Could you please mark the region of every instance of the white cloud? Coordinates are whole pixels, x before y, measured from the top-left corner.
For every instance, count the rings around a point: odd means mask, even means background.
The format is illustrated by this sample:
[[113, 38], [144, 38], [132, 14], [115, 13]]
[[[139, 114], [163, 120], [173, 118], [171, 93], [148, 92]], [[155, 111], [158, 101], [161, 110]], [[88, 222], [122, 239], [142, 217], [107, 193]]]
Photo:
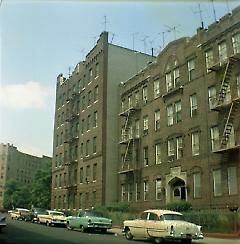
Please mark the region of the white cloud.
[[50, 89], [41, 85], [39, 82], [33, 81], [29, 81], [23, 84], [15, 84], [1, 85], [0, 83], [0, 105], [2, 105], [6, 107], [15, 108], [25, 109], [28, 108], [37, 108], [39, 109], [44, 107], [47, 103], [47, 99], [50, 94]]

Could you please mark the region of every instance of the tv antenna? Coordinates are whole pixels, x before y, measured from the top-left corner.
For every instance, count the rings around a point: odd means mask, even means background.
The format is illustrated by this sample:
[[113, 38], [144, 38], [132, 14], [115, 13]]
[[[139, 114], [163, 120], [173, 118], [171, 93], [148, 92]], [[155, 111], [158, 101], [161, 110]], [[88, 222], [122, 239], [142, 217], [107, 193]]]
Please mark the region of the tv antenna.
[[110, 43], [112, 44], [114, 37], [117, 36], [115, 33], [109, 32], [113, 35], [112, 36]]
[[205, 11], [201, 9], [201, 6], [199, 2], [198, 7], [198, 11], [193, 11], [194, 14], [199, 14], [199, 16], [201, 24], [201, 27], [203, 30], [204, 26], [203, 20], [202, 13]]
[[93, 37], [94, 45], [95, 45], [97, 41], [98, 36], [93, 36], [92, 39]]
[[132, 33], [133, 43], [133, 51], [135, 51], [135, 36], [136, 36], [140, 33], [136, 32], [134, 33]]
[[146, 50], [147, 45], [146, 41], [148, 37], [149, 39], [149, 36], [145, 36], [141, 41], [143, 41], [144, 47], [144, 53], [146, 53]]
[[216, 17], [216, 13], [215, 9], [214, 2], [215, 1], [211, 0], [212, 4], [213, 11], [214, 19], [215, 23], [217, 21]]
[[72, 66], [69, 66], [68, 69], [68, 77], [72, 76], [71, 75], [71, 72]]
[[167, 32], [173, 32], [174, 38], [175, 41], [176, 39], [176, 34], [177, 32], [180, 33], [177, 29], [179, 26], [180, 28], [180, 25], [171, 27], [166, 25], [165, 25], [167, 28]]
[[226, 2], [228, 13], [231, 13], [230, 6], [229, 7], [229, 2], [230, 1], [226, 0]]
[[165, 45], [165, 35], [167, 32], [171, 32], [169, 31], [163, 31], [157, 34], [162, 35], [162, 47], [160, 48], [164, 49]]
[[104, 31], [106, 31], [107, 23], [108, 23], [107, 18], [106, 14], [105, 16], [104, 14], [104, 22], [101, 23], [104, 25]]

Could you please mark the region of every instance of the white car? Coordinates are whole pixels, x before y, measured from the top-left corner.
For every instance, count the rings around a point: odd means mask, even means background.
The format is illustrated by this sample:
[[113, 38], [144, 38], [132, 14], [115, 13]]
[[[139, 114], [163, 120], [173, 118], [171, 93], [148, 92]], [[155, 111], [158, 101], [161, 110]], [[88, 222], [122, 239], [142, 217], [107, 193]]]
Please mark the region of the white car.
[[64, 213], [59, 211], [47, 210], [46, 211], [44, 214], [38, 214], [38, 223], [42, 223], [48, 225], [46, 226], [61, 225], [66, 225], [66, 217]]
[[156, 209], [154, 210], [147, 210], [142, 212], [139, 219], [131, 220], [124, 220], [124, 226], [123, 231], [125, 234], [126, 239], [130, 240], [134, 238], [144, 238], [148, 239], [153, 240], [157, 243], [159, 243], [163, 240], [181, 241], [185, 243], [191, 243], [193, 238], [195, 240], [203, 239], [203, 234], [201, 231], [201, 226], [185, 221], [181, 213], [168, 210], [162, 210]]
[[24, 208], [16, 208], [15, 210], [9, 211], [7, 212], [9, 213], [11, 218], [13, 219], [20, 220], [24, 220], [26, 215], [29, 213], [29, 210]]

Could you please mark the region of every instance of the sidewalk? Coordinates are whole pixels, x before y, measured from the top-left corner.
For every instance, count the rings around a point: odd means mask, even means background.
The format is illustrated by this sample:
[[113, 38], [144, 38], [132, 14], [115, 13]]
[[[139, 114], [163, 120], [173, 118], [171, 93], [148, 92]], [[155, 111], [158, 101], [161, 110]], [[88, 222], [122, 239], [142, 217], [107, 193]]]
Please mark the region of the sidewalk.
[[[204, 233], [204, 236], [207, 237], [217, 238], [226, 239], [240, 239], [240, 232], [238, 233], [228, 233], [230, 234], [226, 233]], [[123, 229], [117, 226], [113, 226], [113, 228], [109, 230], [109, 232], [114, 233], [116, 235], [123, 235], [122, 230]]]

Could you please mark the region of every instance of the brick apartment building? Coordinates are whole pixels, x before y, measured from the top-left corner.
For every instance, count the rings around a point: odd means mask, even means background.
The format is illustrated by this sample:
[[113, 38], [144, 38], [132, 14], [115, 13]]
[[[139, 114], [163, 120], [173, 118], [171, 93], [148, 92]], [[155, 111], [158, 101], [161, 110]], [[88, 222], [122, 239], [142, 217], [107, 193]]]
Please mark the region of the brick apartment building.
[[163, 206], [167, 203], [179, 200], [189, 200], [195, 208], [227, 208], [240, 207], [240, 6], [204, 30], [199, 28], [196, 35], [190, 38], [181, 38], [170, 43], [159, 55], [157, 59], [140, 72], [120, 85], [120, 95], [121, 103], [119, 109], [119, 166], [118, 170], [119, 180], [118, 188], [119, 196], [119, 201], [128, 202], [137, 209], [143, 209]]
[[57, 77], [54, 137], [52, 173], [52, 192], [51, 207], [57, 209], [83, 209], [106, 204], [117, 201], [118, 160], [118, 126], [119, 96], [119, 83], [133, 76], [149, 62], [154, 60], [154, 57], [121, 47], [112, 44], [108, 42], [108, 32], [103, 32], [93, 49], [88, 53], [84, 61], [77, 64], [70, 77], [66, 78], [61, 74]]
[[22, 185], [26, 185], [30, 186], [34, 179], [35, 175], [37, 171], [42, 169], [51, 167], [51, 158], [47, 156], [38, 157], [21, 152], [16, 149], [18, 148], [12, 145], [0, 143], [0, 209], [3, 208], [4, 196], [6, 182], [9, 180], [14, 180], [22, 184]]

